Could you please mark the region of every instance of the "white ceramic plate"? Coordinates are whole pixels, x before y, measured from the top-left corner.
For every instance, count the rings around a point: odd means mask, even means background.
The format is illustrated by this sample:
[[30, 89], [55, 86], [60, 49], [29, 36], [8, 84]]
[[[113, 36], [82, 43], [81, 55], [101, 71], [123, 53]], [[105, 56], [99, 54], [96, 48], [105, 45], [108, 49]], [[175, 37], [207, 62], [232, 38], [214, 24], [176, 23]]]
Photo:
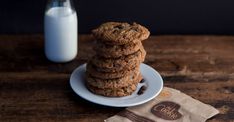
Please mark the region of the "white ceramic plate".
[[[142, 74], [144, 79], [144, 83], [139, 83], [137, 89], [132, 95], [124, 97], [106, 97], [94, 94], [87, 89], [85, 85], [85, 76], [86, 64], [83, 64], [74, 70], [70, 78], [70, 83], [71, 87], [74, 91], [77, 94], [81, 97], [91, 102], [102, 105], [116, 107], [126, 107], [133, 106], [145, 103], [145, 102], [149, 101], [157, 96], [161, 91], [163, 87], [163, 80], [159, 73], [149, 66], [145, 64], [141, 64], [140, 66], [140, 70]], [[145, 90], [143, 94], [139, 95], [137, 93], [140, 88], [142, 85], [146, 85], [147, 89]]]

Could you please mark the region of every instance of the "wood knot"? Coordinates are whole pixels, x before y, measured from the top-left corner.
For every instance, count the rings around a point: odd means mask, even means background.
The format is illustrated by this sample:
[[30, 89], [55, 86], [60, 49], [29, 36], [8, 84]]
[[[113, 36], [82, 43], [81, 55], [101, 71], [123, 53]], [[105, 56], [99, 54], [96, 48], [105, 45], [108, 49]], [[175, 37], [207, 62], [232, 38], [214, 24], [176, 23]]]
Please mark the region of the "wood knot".
[[229, 112], [230, 108], [229, 106], [225, 105], [224, 105], [219, 108], [218, 109], [220, 113], [221, 114], [225, 114]]

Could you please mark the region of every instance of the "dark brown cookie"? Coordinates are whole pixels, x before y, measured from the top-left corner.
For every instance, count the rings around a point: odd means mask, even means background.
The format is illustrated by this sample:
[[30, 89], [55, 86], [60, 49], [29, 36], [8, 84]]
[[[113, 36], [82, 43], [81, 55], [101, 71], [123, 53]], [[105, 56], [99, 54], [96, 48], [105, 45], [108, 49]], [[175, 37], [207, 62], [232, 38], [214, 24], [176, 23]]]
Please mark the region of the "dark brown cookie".
[[94, 51], [95, 50], [97, 55], [107, 58], [117, 58], [123, 56], [129, 55], [137, 51], [142, 47], [142, 43], [140, 42], [133, 43], [129, 43], [124, 45], [109, 45], [104, 43], [98, 42], [97, 43], [94, 47]]
[[137, 86], [137, 85], [142, 78], [142, 77], [143, 76], [139, 75], [137, 80], [135, 82], [124, 87], [121, 87], [117, 89], [109, 88], [99, 88], [87, 83], [86, 85], [89, 90], [95, 94], [97, 94], [109, 97], [121, 97], [130, 95], [136, 90]]
[[109, 97], [121, 97], [130, 95], [136, 90], [137, 86], [137, 84], [135, 84], [125, 87], [118, 89], [112, 90], [114, 89], [103, 89], [97, 88], [87, 84], [87, 88], [92, 92], [95, 94], [96, 94]]
[[134, 69], [134, 68], [139, 66], [141, 62], [139, 60], [135, 60], [133, 61], [128, 63], [127, 65], [119, 67], [108, 68], [102, 67], [96, 67], [96, 70], [102, 72], [108, 72], [106, 73], [113, 72], [119, 72], [125, 70], [129, 70]]
[[95, 38], [99, 41], [100, 41], [113, 45], [123, 45], [129, 43], [135, 43], [146, 39], [149, 37], [150, 33], [147, 28], [144, 27], [139, 24], [135, 23], [131, 24], [126, 23], [114, 22], [108, 22], [99, 26], [98, 28], [93, 30], [92, 32]]
[[113, 79], [127, 76], [127, 75], [131, 74], [131, 72], [135, 70], [136, 68], [140, 69], [137, 67], [133, 67], [135, 68], [127, 70], [123, 70], [116, 72], [103, 72], [96, 69], [98, 68], [90, 63], [88, 63], [87, 66], [87, 70], [86, 70], [91, 76], [102, 79]]
[[86, 73], [86, 80], [87, 84], [92, 85], [90, 86], [96, 87], [102, 89], [107, 89], [105, 88], [114, 89], [118, 89], [120, 88], [130, 86], [128, 85], [139, 83], [142, 78], [142, 76], [140, 72], [139, 73], [139, 68], [134, 71], [132, 71], [130, 75], [124, 77], [112, 79], [104, 79], [96, 78], [91, 75], [88, 73]]
[[138, 63], [139, 64], [144, 61], [146, 53], [143, 47], [141, 47], [141, 49], [134, 53], [126, 56], [123, 56], [119, 58], [114, 59], [112, 58], [105, 58], [95, 55], [92, 59], [91, 61], [93, 65], [94, 65], [100, 69], [114, 69], [116, 70], [121, 69], [125, 69], [123, 68], [128, 66], [126, 65], [134, 64]]

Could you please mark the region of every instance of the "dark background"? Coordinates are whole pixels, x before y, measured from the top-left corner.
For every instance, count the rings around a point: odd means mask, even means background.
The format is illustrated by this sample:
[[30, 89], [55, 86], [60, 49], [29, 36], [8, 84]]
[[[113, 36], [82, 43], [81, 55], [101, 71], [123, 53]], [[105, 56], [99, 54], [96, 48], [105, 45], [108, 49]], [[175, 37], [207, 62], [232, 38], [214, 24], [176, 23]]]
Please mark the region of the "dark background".
[[[76, 7], [79, 19], [79, 33], [89, 33], [91, 29], [95, 27], [103, 22], [108, 21], [124, 21], [131, 22], [135, 21], [148, 27], [153, 34], [234, 34], [234, 0], [78, 0], [80, 1], [74, 0]], [[24, 34], [43, 33], [43, 19], [45, 6], [47, 1], [45, 0], [5, 0], [0, 2], [0, 34]]]

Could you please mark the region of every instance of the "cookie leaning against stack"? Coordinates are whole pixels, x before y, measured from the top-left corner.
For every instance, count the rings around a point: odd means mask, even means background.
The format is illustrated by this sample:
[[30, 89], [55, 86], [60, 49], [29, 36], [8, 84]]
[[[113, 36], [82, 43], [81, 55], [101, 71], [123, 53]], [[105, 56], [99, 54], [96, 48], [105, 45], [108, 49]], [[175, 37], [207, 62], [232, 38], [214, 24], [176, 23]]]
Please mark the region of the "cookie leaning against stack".
[[97, 94], [110, 97], [118, 97], [130, 95], [136, 90], [138, 83], [142, 80], [142, 76], [140, 72], [140, 63], [144, 61], [146, 53], [143, 46], [141, 42], [142, 41], [148, 38], [150, 33], [147, 28], [135, 23], [132, 24], [115, 22], [108, 22], [101, 25], [96, 29], [92, 31], [93, 35], [97, 41], [94, 49], [96, 53], [90, 60], [87, 65], [86, 74], [86, 85], [89, 90], [94, 93]]

